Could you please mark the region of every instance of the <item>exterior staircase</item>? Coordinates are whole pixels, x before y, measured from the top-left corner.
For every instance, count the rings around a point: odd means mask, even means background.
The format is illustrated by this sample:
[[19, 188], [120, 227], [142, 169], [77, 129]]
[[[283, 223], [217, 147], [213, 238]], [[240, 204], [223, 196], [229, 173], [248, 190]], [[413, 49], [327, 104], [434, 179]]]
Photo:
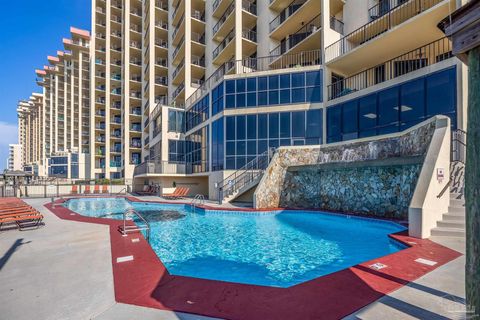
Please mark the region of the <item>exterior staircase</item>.
[[220, 204], [227, 203], [232, 201], [246, 192], [257, 186], [264, 174], [274, 154], [274, 149], [270, 149], [259, 155], [249, 162], [243, 167], [239, 169], [222, 181], [218, 186], [218, 199]]
[[[443, 214], [442, 220], [437, 221], [437, 227], [431, 230], [431, 235], [434, 236], [457, 237], [466, 237], [465, 226], [465, 200], [464, 196], [465, 166], [466, 133], [461, 130], [457, 130], [452, 133], [452, 161], [450, 167], [450, 179], [448, 185], [450, 193], [450, 201], [448, 213]], [[442, 196], [441, 192], [438, 197]]]
[[437, 227], [431, 230], [431, 235], [434, 236], [457, 237], [465, 237], [465, 201], [463, 193], [450, 192], [450, 203], [448, 213], [443, 214], [442, 220], [437, 221]]

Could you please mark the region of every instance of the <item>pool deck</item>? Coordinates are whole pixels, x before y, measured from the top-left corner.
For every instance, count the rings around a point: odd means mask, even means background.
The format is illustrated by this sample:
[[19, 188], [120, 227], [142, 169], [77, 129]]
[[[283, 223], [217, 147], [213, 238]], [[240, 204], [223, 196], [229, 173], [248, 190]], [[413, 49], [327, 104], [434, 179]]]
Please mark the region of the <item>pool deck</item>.
[[[21, 232], [16, 230], [0, 232], [0, 295], [2, 299], [0, 314], [2, 319], [211, 319], [193, 314], [158, 309], [156, 305], [150, 308], [116, 302], [127, 298], [115, 291], [114, 280], [115, 265], [112, 253], [116, 245], [111, 243], [111, 226], [94, 223], [81, 223], [59, 218], [45, 207], [47, 199], [25, 200], [44, 214], [45, 226], [35, 230]], [[405, 286], [406, 281], [384, 273], [383, 277], [390, 277], [383, 288], [362, 288], [387, 293], [376, 298], [372, 293], [372, 303], [346, 318], [351, 319], [404, 319], [409, 318], [454, 319], [464, 317], [464, 257], [457, 254], [448, 262], [418, 278], [414, 277], [416, 270], [406, 270], [416, 279]], [[181, 298], [181, 292], [189, 289], [181, 286], [193, 284], [182, 277], [172, 277], [162, 284], [166, 293], [158, 293], [175, 310], [194, 310], [197, 297], [192, 293], [192, 299], [182, 302], [186, 305], [175, 309], [175, 298]], [[244, 305], [230, 318], [239, 319], [278, 319], [276, 310], [265, 310], [252, 314], [258, 307], [253, 298], [250, 306]], [[225, 304], [226, 297], [234, 300], [235, 294], [239, 294], [238, 287], [224, 283], [223, 295], [219, 297], [215, 305], [224, 311], [231, 307]], [[432, 238], [432, 240], [461, 253], [465, 251], [463, 239]], [[143, 280], [143, 278], [124, 280], [117, 280], [117, 287]], [[302, 319], [306, 319], [298, 309], [288, 311], [290, 319], [296, 314]], [[286, 290], [276, 288], [263, 293], [274, 295]], [[200, 294], [211, 295], [215, 292], [198, 288]], [[316, 299], [321, 307], [322, 292], [317, 292]], [[257, 287], [252, 297], [259, 291], [265, 291], [265, 287]], [[132, 262], [126, 262], [125, 269], [131, 268]], [[141, 197], [146, 200], [159, 200], [152, 197]], [[203, 286], [206, 281], [199, 281], [197, 285]], [[139, 295], [137, 304], [143, 304]], [[242, 316], [242, 307], [246, 316]], [[141, 258], [134, 263], [140, 263]], [[399, 281], [398, 285], [391, 284]]]

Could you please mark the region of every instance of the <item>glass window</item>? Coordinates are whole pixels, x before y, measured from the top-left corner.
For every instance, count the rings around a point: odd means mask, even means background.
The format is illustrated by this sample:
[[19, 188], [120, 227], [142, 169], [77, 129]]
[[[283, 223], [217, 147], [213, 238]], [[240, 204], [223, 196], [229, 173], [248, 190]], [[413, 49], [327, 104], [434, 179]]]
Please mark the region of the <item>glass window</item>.
[[226, 108], [235, 108], [235, 95], [226, 95]]
[[358, 100], [353, 100], [343, 104], [342, 115], [342, 131], [343, 133], [342, 140], [348, 140], [353, 139], [358, 137]]
[[268, 127], [267, 116], [266, 114], [259, 114], [258, 117], [258, 122], [257, 126], [258, 130], [258, 138], [261, 139], [266, 139], [267, 137], [267, 131]]
[[398, 87], [385, 90], [378, 92], [378, 126], [393, 125], [398, 126], [399, 116], [399, 92]]
[[327, 142], [329, 143], [334, 142], [341, 141], [341, 105], [331, 107], [327, 108]]
[[235, 140], [235, 117], [233, 116], [230, 116], [226, 117], [226, 140]]
[[226, 144], [226, 155], [235, 155], [235, 142], [233, 141], [227, 141]]
[[359, 101], [359, 131], [367, 131], [375, 128], [377, 123], [377, 113], [376, 109], [377, 103], [377, 97], [376, 93], [371, 95], [360, 98]]
[[257, 135], [257, 119], [256, 115], [247, 115], [247, 139], [256, 139]]
[[268, 141], [266, 140], [258, 140], [258, 151], [257, 149], [258, 154], [261, 154], [267, 151], [268, 149]]
[[257, 142], [255, 141], [247, 141], [247, 155], [255, 155], [257, 154], [256, 145], [257, 147]]
[[312, 71], [310, 72], [306, 72], [306, 86], [320, 86], [321, 82], [320, 77], [320, 71]]
[[280, 88], [283, 89], [290, 88], [290, 74], [284, 74], [280, 75]]
[[306, 100], [309, 102], [321, 102], [321, 88], [319, 87], [307, 87], [306, 90]]
[[242, 108], [246, 106], [246, 97], [245, 93], [241, 93], [236, 95], [237, 99], [236, 104], [237, 108]]
[[285, 112], [287, 113], [280, 113], [280, 138], [289, 138], [291, 137], [290, 128], [290, 112]]
[[294, 88], [304, 87], [305, 85], [305, 73], [301, 72], [303, 73], [293, 73], [291, 76], [291, 87]]
[[269, 123], [268, 125], [269, 131], [269, 139], [274, 138], [278, 138], [279, 136], [279, 114], [277, 113], [272, 113], [268, 114], [268, 119]]
[[265, 90], [264, 92], [258, 92], [258, 106], [264, 106], [268, 105], [268, 94]]
[[236, 119], [236, 132], [237, 134], [236, 139], [238, 140], [242, 140], [246, 138], [246, 116], [242, 115], [243, 116], [237, 116]]
[[237, 79], [236, 82], [236, 92], [239, 93], [245, 92], [246, 87], [246, 83], [245, 79]]
[[406, 123], [411, 122], [417, 122], [423, 119], [425, 114], [425, 107], [424, 103], [425, 99], [424, 80], [422, 79], [418, 79], [406, 83], [401, 86], [401, 94], [400, 117], [401, 121]]
[[247, 107], [254, 107], [256, 106], [257, 98], [256, 92], [250, 92], [248, 93], [247, 94]]
[[292, 103], [300, 103], [305, 102], [305, 88], [299, 88], [295, 89], [292, 89]]
[[249, 92], [256, 91], [257, 89], [257, 78], [253, 77], [251, 77], [247, 79], [247, 91]]
[[456, 102], [456, 84], [455, 86], [456, 78], [455, 68], [433, 74], [427, 77], [426, 82], [427, 98], [426, 96], [427, 106], [427, 117], [440, 114], [446, 114], [455, 112]]
[[259, 77], [258, 80], [258, 89], [259, 91], [263, 91], [268, 90], [268, 78], [266, 77]]
[[277, 90], [272, 90], [270, 91], [269, 92], [269, 105], [275, 105], [279, 104], [279, 91]]
[[285, 89], [280, 91], [280, 104], [289, 104], [291, 102], [290, 99], [290, 91], [289, 89]]
[[269, 84], [269, 90], [276, 89], [280, 88], [279, 87], [279, 79], [278, 75], [268, 76]]
[[246, 155], [246, 141], [237, 141], [236, 144], [236, 154], [239, 155]]
[[306, 113], [307, 120], [306, 133], [306, 137], [311, 138], [320, 138], [322, 135], [322, 110], [320, 109], [316, 109], [314, 110], [308, 110]]
[[305, 112], [303, 111], [299, 111], [295, 112], [292, 112], [292, 137], [305, 137]]
[[226, 94], [232, 93], [235, 93], [235, 80], [227, 80], [226, 83], [226, 90], [225, 88]]

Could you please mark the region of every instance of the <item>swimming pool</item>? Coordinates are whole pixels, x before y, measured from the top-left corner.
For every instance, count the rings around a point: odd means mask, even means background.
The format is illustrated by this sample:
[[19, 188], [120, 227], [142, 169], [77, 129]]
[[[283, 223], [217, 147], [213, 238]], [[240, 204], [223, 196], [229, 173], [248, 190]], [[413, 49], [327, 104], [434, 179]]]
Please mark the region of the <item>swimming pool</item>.
[[318, 212], [299, 211], [249, 212], [238, 212], [218, 211], [198, 209], [194, 212], [189, 205], [173, 204], [150, 204], [138, 202], [130, 202], [122, 198], [92, 198], [88, 199], [71, 199], [65, 204], [69, 209], [84, 216], [121, 219], [125, 209], [133, 207], [151, 222], [151, 246], [171, 274], [223, 281], [278, 287], [287, 287], [338, 271], [363, 262], [402, 250], [404, 246], [388, 237], [389, 234], [405, 230], [402, 226], [391, 222]]

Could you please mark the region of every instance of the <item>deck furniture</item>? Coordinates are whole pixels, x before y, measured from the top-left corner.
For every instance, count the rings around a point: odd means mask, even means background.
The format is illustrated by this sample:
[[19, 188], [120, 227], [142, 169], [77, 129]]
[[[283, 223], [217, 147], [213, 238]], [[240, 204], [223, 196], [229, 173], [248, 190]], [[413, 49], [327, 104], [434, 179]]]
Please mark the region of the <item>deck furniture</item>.
[[91, 192], [90, 185], [86, 185], [85, 187], [84, 194], [90, 194]]
[[103, 185], [102, 188], [102, 194], [107, 194], [109, 193], [108, 189], [108, 185]]

